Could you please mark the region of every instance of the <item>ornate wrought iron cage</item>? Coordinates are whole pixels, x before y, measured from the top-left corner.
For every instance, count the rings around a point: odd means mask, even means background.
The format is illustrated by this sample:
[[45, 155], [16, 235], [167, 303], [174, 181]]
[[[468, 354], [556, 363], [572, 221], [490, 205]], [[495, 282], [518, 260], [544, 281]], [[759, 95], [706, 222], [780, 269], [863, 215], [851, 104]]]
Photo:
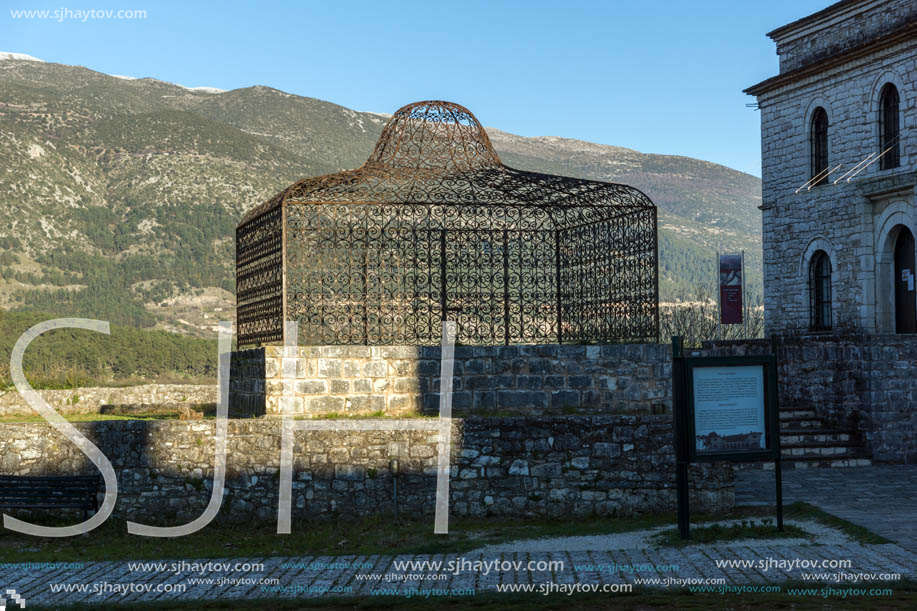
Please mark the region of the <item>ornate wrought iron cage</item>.
[[283, 343], [283, 320], [298, 320], [300, 344], [434, 345], [441, 342], [441, 320], [456, 320], [459, 343], [481, 345], [520, 343], [597, 343], [655, 340], [658, 334], [657, 221], [655, 205], [642, 192], [630, 186], [516, 170], [502, 164], [479, 121], [466, 108], [449, 102], [430, 101], [411, 104], [398, 110], [387, 124], [369, 160], [359, 169], [301, 180], [246, 214], [237, 229], [237, 284], [239, 345]]

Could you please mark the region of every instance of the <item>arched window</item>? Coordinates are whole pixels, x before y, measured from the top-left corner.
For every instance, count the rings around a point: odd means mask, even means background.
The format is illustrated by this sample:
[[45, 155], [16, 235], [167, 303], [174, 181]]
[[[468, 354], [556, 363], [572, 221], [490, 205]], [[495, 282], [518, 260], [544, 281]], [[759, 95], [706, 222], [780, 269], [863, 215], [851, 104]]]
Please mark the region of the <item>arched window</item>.
[[897, 88], [892, 84], [886, 84], [882, 90], [880, 98], [880, 153], [885, 152], [880, 161], [880, 168], [884, 170], [899, 167], [900, 161], [899, 148], [899, 94]]
[[830, 261], [824, 250], [814, 252], [809, 265], [809, 277], [810, 329], [814, 331], [827, 330], [832, 327], [831, 297], [831, 266]]
[[824, 108], [818, 107], [814, 112], [812, 118], [810, 139], [811, 141], [811, 178], [822, 175], [812, 186], [827, 183], [828, 155], [828, 117]]

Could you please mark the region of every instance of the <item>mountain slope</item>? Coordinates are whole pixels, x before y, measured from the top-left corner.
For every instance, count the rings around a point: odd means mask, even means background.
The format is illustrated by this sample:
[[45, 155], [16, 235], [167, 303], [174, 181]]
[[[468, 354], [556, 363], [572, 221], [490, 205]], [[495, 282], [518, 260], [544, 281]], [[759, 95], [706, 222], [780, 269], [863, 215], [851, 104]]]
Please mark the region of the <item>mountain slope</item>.
[[[0, 307], [41, 310], [212, 336], [217, 320], [232, 318], [233, 299], [234, 229], [243, 212], [299, 178], [359, 166], [369, 155], [386, 118], [259, 86], [219, 93], [207, 88], [190, 89], [156, 80], [115, 77], [78, 67], [0, 57]], [[667, 300], [714, 276], [714, 250], [744, 248], [749, 255], [749, 288], [760, 291], [760, 179], [718, 165], [684, 157], [643, 154], [633, 150], [559, 138], [525, 138], [491, 129], [489, 133], [504, 162], [518, 168], [631, 184], [647, 193], [659, 207], [662, 297]]]
[[658, 207], [660, 239], [660, 279], [662, 299], [671, 299], [681, 294], [692, 293], [692, 287], [699, 282], [713, 282], [716, 272], [714, 252], [745, 250], [749, 273], [749, 289], [760, 294], [761, 276], [761, 217], [757, 208], [760, 204], [760, 179], [719, 165], [687, 157], [645, 154], [628, 149], [554, 137], [526, 138], [488, 129], [492, 141], [505, 164], [520, 168], [628, 184], [643, 190]]

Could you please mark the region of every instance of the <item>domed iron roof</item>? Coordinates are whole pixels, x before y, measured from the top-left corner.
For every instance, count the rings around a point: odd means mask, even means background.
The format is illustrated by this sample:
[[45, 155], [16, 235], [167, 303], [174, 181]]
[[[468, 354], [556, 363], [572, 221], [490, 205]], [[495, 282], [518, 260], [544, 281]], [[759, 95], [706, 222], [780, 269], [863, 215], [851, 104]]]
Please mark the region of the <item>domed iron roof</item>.
[[[372, 154], [365, 164], [357, 169], [300, 180], [245, 215], [240, 226], [273, 209], [289, 203], [370, 203], [538, 206], [560, 226], [573, 222], [590, 222], [616, 212], [593, 210], [583, 216], [584, 208], [654, 208], [652, 202], [640, 190], [626, 185], [517, 170], [503, 165], [481, 124], [467, 108], [455, 103], [443, 101], [420, 101], [398, 109], [385, 126]], [[570, 217], [576, 217], [563, 222], [558, 216]]]
[[498, 167], [502, 165], [483, 127], [469, 110], [457, 104], [444, 101], [425, 101], [410, 104], [400, 108], [386, 125], [367, 164], [393, 168], [409, 168], [419, 170], [437, 170], [445, 172], [464, 172], [486, 167]]
[[638, 189], [624, 185], [523, 171], [504, 166], [481, 125], [468, 109], [450, 102], [428, 101], [403, 106], [387, 123], [370, 158], [359, 169], [303, 179], [247, 214], [236, 231], [236, 269], [239, 346], [284, 343], [285, 321], [298, 321], [299, 339], [306, 344], [439, 345], [443, 320], [456, 321], [458, 342], [471, 345], [523, 343], [597, 343], [658, 338], [658, 251], [656, 208]]

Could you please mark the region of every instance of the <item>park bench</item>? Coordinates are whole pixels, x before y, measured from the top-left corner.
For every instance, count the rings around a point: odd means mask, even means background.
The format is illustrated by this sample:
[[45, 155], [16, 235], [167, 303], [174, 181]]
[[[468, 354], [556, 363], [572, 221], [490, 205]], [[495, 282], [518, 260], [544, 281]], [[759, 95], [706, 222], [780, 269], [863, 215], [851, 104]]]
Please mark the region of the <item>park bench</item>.
[[10, 509], [38, 509], [65, 508], [82, 509], [84, 519], [88, 518], [90, 510], [94, 512], [98, 511], [97, 495], [101, 479], [99, 475], [83, 476], [18, 476], [0, 475], [0, 507]]

